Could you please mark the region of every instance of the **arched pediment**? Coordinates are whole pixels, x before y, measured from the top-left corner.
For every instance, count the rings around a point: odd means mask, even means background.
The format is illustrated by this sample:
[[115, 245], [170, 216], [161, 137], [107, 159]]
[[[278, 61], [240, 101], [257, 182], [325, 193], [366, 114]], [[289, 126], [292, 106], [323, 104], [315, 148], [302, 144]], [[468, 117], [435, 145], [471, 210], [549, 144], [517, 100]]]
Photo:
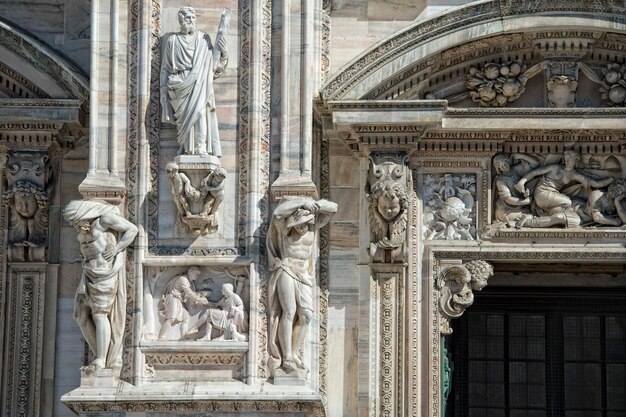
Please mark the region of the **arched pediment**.
[[626, 58], [626, 24], [617, 16], [623, 16], [626, 12], [623, 2], [612, 1], [602, 2], [572, 1], [564, 2], [487, 0], [452, 9], [431, 19], [418, 22], [374, 46], [348, 65], [327, 83], [322, 90], [322, 96], [325, 101], [446, 99], [452, 107], [477, 107], [481, 104], [470, 98], [470, 89], [467, 85], [470, 71], [482, 71], [487, 64], [499, 65], [520, 62], [527, 74], [526, 94], [514, 102], [503, 103], [499, 106], [524, 107], [566, 107], [552, 105], [548, 98], [547, 83], [550, 79], [564, 74], [563, 66], [574, 62], [580, 100], [575, 107], [604, 107], [612, 104], [607, 96], [610, 85], [603, 87], [604, 75], [611, 63], [622, 65]]
[[45, 148], [54, 142], [74, 142], [86, 132], [89, 92], [89, 80], [77, 67], [60, 55], [33, 38], [0, 19], [0, 142], [5, 143], [11, 148]]
[[82, 71], [62, 56], [16, 28], [9, 23], [0, 19], [0, 76], [2, 80], [2, 86], [0, 86], [0, 98], [43, 99], [78, 99], [83, 101], [89, 97], [89, 81]]

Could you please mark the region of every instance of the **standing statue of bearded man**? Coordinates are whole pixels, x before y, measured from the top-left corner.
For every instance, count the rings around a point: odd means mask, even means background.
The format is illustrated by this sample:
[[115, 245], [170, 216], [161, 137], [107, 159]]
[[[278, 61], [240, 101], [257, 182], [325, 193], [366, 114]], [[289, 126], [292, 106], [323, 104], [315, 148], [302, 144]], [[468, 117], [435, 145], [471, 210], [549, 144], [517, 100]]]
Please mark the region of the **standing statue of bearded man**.
[[223, 74], [228, 62], [228, 54], [223, 31], [218, 32], [216, 46], [212, 42], [210, 36], [196, 29], [196, 13], [193, 8], [186, 6], [179, 10], [178, 17], [181, 31], [168, 37], [163, 49], [161, 69], [161, 95], [162, 121], [175, 124], [177, 128], [177, 140], [180, 146], [179, 154], [197, 154], [201, 156], [211, 155], [221, 157], [221, 151], [213, 85], [213, 80]]

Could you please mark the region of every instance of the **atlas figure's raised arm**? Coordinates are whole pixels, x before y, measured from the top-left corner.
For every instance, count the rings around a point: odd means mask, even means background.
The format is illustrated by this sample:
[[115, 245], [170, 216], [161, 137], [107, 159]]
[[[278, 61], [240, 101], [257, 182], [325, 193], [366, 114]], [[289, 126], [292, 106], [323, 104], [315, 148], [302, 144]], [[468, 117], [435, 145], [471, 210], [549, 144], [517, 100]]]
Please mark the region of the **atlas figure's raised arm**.
[[338, 208], [338, 204], [333, 202], [323, 199], [317, 201], [318, 208], [316, 224], [316, 228], [320, 228], [327, 224], [330, 220], [332, 215], [337, 212]]
[[115, 246], [116, 254], [127, 248], [132, 243], [138, 232], [138, 228], [132, 223], [121, 216], [114, 213], [105, 213], [99, 218], [100, 225], [106, 230], [111, 229], [121, 233], [121, 235]]
[[279, 220], [286, 218], [294, 214], [297, 210], [302, 209], [306, 210], [314, 214], [317, 212], [318, 208], [317, 204], [313, 199], [306, 197], [296, 197], [282, 200], [275, 209], [272, 216]]

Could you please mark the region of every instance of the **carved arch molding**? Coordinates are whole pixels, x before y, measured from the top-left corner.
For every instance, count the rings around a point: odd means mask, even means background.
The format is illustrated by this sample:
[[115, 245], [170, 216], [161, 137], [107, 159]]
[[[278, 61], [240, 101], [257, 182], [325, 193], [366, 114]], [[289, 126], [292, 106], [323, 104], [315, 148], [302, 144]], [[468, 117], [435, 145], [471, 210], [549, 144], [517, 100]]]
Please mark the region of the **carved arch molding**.
[[[589, 161], [617, 160], [614, 179], [625, 177], [626, 104], [626, 27], [622, 17], [626, 11], [623, 2], [611, 1], [596, 3], [580, 0], [563, 2], [487, 0], [470, 4], [413, 25], [383, 41], [346, 66], [323, 87], [317, 109], [325, 141], [342, 143], [369, 165], [363, 199], [369, 198], [370, 205], [361, 216], [361, 241], [367, 241], [371, 264], [371, 274], [383, 314], [373, 344], [380, 342], [376, 353], [381, 373], [369, 379], [379, 415], [442, 416], [441, 336], [451, 332], [450, 322], [472, 305], [475, 292], [480, 291], [493, 271], [492, 262], [513, 264], [563, 262], [619, 264], [623, 261], [625, 231], [609, 227], [532, 226], [495, 228], [494, 156], [501, 154], [537, 155], [556, 164], [564, 151], [573, 150], [585, 157], [576, 168], [588, 173]], [[397, 215], [386, 218], [375, 202], [385, 208], [397, 196]], [[404, 353], [384, 349], [402, 338], [409, 342]], [[444, 218], [429, 225], [428, 196], [433, 197], [433, 218]], [[402, 364], [384, 359], [402, 354], [407, 360]], [[402, 402], [402, 392], [416, 393], [413, 401]], [[449, 201], [446, 207], [437, 206], [436, 201]], [[404, 300], [393, 308], [390, 300]], [[378, 201], [386, 190], [390, 197]], [[384, 335], [385, 326], [395, 330]]]
[[0, 407], [2, 415], [39, 415], [42, 410], [52, 410], [53, 395], [42, 393], [43, 375], [54, 375], [54, 361], [46, 361], [42, 355], [45, 332], [47, 348], [54, 350], [56, 299], [56, 278], [59, 259], [60, 225], [49, 213], [56, 186], [60, 179], [61, 163], [64, 155], [81, 145], [87, 135], [89, 86], [87, 78], [71, 63], [44, 45], [16, 29], [6, 22], [0, 20], [0, 193], [2, 200], [0, 211], [0, 359], [3, 363], [0, 387]]

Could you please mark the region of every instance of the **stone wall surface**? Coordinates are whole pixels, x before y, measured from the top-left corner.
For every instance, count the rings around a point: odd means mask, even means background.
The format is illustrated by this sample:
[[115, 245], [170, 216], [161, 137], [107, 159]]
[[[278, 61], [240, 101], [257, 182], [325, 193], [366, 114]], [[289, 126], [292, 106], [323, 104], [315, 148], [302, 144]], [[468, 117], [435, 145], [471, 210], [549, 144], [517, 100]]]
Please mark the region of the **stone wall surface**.
[[[417, 0], [229, 0], [0, 1], [1, 30], [6, 39], [0, 39], [0, 303], [1, 413], [12, 417], [31, 414], [45, 417], [286, 416], [441, 417], [446, 398], [441, 343], [484, 287], [544, 286], [625, 287], [623, 266], [626, 217], [626, 86], [624, 5], [618, 1], [596, 2]], [[208, 45], [182, 33], [178, 13], [187, 4], [195, 8], [196, 28], [212, 36], [213, 103], [194, 98], [167, 121], [162, 109], [177, 106], [178, 87], [202, 71], [193, 60], [186, 69], [162, 68], [170, 38], [194, 52]], [[222, 153], [197, 145], [203, 125], [192, 123], [194, 135], [178, 137], [190, 123], [179, 115], [208, 109], [217, 119], [200, 118], [218, 130]], [[231, 11], [224, 44], [215, 43], [224, 8]], [[101, 279], [110, 284], [100, 299], [89, 294]]]
[[400, 1], [378, 0], [333, 0], [330, 14], [331, 22], [330, 47], [330, 74], [334, 75], [349, 62], [366, 51], [367, 49], [417, 20], [425, 18], [434, 14], [441, 13], [450, 8], [468, 3], [466, 0], [404, 0]]

